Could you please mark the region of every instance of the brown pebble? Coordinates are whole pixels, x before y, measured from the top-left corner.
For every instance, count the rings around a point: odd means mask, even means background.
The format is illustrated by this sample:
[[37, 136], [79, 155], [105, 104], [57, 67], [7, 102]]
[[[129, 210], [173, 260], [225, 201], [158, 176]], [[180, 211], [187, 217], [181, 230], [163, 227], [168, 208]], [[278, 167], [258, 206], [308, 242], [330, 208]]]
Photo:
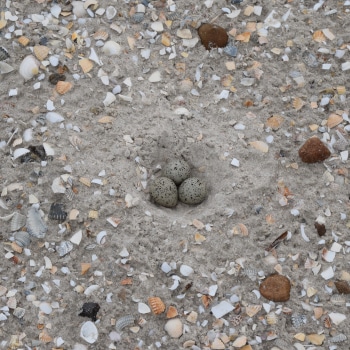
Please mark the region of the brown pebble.
[[350, 285], [345, 281], [336, 281], [334, 283], [337, 289], [340, 294], [350, 294]]
[[55, 85], [60, 81], [64, 81], [66, 80], [66, 76], [62, 74], [54, 73], [50, 75], [48, 79], [51, 84]]
[[326, 229], [324, 224], [320, 224], [317, 222], [316, 221], [314, 225], [316, 229], [319, 236], [324, 236], [326, 233]]
[[315, 137], [311, 137], [305, 142], [299, 150], [299, 155], [302, 161], [306, 163], [312, 163], [321, 162], [328, 158], [331, 154], [328, 148], [327, 147], [319, 138]]
[[226, 46], [228, 42], [228, 36], [224, 28], [223, 28], [219, 26], [208, 23], [204, 23], [199, 27], [198, 32], [200, 38], [202, 43], [205, 47], [207, 50], [211, 50], [212, 48], [216, 48], [220, 47], [221, 48]]
[[260, 285], [259, 290], [262, 296], [269, 300], [276, 302], [284, 302], [289, 300], [290, 296], [291, 283], [288, 278], [282, 275], [274, 274], [267, 277]]

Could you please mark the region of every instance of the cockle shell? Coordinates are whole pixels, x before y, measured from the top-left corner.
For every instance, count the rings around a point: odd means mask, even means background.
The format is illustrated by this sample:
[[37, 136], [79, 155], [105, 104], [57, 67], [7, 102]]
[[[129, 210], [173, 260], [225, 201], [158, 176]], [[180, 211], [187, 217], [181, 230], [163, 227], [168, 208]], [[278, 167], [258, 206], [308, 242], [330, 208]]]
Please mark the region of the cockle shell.
[[164, 327], [164, 329], [168, 334], [170, 337], [175, 338], [179, 338], [183, 333], [183, 325], [180, 319], [176, 318], [175, 318], [168, 320]]
[[89, 72], [90, 72], [93, 67], [93, 62], [87, 58], [82, 58], [84, 59], [79, 60], [79, 64], [85, 74]]
[[132, 315], [126, 315], [121, 317], [116, 321], [116, 325], [115, 326], [117, 331], [120, 332], [126, 327], [130, 326], [135, 324], [135, 317]]
[[46, 233], [48, 229], [42, 219], [39, 211], [36, 207], [32, 206], [28, 211], [26, 224], [27, 230], [27, 231], [30, 235], [35, 237], [38, 238], [44, 238]]
[[169, 307], [166, 314], [166, 318], [173, 318], [177, 316], [178, 316], [178, 312], [176, 308], [177, 307], [171, 306], [169, 306]]
[[56, 85], [56, 91], [60, 94], [62, 95], [66, 93], [72, 89], [73, 88], [73, 84], [71, 82], [65, 81], [58, 81]]
[[67, 211], [66, 213], [63, 209], [63, 204], [57, 203], [52, 203], [50, 209], [48, 216], [51, 220], [65, 221], [65, 220], [67, 216]]
[[21, 247], [25, 247], [29, 246], [29, 245], [31, 241], [29, 233], [25, 231], [19, 231], [14, 234], [14, 239], [17, 244]]
[[35, 47], [34, 45], [33, 51], [36, 57], [39, 61], [43, 61], [48, 55], [50, 50], [49, 49], [47, 46], [40, 45], [36, 45]]
[[19, 72], [22, 77], [26, 80], [29, 80], [39, 73], [39, 68], [40, 64], [38, 60], [32, 55], [27, 55], [21, 63], [19, 68]]
[[269, 313], [265, 316], [266, 320], [269, 325], [273, 325], [277, 323], [278, 322], [278, 318], [276, 314], [277, 313], [271, 312]]
[[107, 39], [109, 35], [109, 33], [103, 30], [99, 30], [93, 34], [93, 38], [96, 40], [103, 40], [103, 41], [107, 40]]
[[114, 41], [110, 40], [111, 41], [107, 41], [102, 48], [102, 50], [107, 56], [111, 56], [120, 55], [122, 51], [121, 47], [119, 44]]
[[165, 310], [165, 305], [163, 301], [158, 297], [149, 297], [148, 299], [148, 303], [152, 310], [153, 314], [158, 315], [164, 312]]
[[247, 305], [245, 309], [245, 313], [250, 317], [252, 317], [256, 315], [262, 308], [262, 306], [260, 305]]
[[17, 39], [20, 44], [24, 46], [24, 47], [28, 45], [30, 41], [27, 37], [23, 36], [21, 36]]
[[25, 225], [26, 221], [26, 217], [23, 215], [17, 212], [15, 212], [13, 216], [11, 221], [10, 228], [12, 232], [17, 231]]

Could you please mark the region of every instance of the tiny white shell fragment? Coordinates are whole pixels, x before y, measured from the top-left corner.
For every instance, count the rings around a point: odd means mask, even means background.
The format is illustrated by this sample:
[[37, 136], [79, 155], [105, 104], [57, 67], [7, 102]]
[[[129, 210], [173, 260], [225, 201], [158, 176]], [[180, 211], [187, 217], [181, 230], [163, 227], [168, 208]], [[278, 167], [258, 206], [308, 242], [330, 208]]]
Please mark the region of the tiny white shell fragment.
[[58, 123], [64, 121], [64, 117], [59, 114], [55, 112], [48, 112], [46, 115], [46, 120], [52, 123]]
[[212, 307], [211, 310], [211, 311], [216, 318], [218, 319], [222, 317], [233, 310], [234, 308], [234, 306], [230, 303], [224, 300], [225, 301], [222, 301], [218, 304]]
[[138, 312], [142, 314], [146, 314], [151, 312], [151, 310], [149, 306], [146, 304], [141, 302], [139, 303], [138, 304]]
[[20, 75], [26, 80], [29, 80], [39, 73], [39, 69], [40, 63], [33, 55], [29, 55], [24, 58], [20, 65], [19, 70]]
[[86, 321], [82, 326], [80, 332], [80, 337], [84, 339], [87, 342], [91, 344], [95, 343], [97, 341], [98, 337], [98, 331], [94, 323], [90, 321]]
[[40, 307], [39, 305], [40, 310], [46, 314], [51, 314], [52, 310], [52, 308], [50, 304], [46, 302], [44, 302], [40, 303]]
[[121, 46], [117, 43], [114, 41], [110, 40], [106, 42], [102, 48], [102, 51], [108, 56], [113, 56], [120, 55], [122, 51]]
[[330, 250], [333, 252], [341, 252], [342, 248], [342, 247], [339, 243], [335, 242], [334, 242], [331, 247]]
[[45, 269], [49, 269], [48, 270], [52, 269], [52, 263], [50, 259], [46, 256], [44, 256], [45, 265]]
[[240, 165], [240, 163], [238, 159], [234, 158], [233, 158], [231, 162], [231, 166], [232, 165], [235, 167], [239, 167]]
[[101, 231], [97, 234], [96, 238], [96, 242], [100, 245], [101, 245], [105, 244], [106, 240], [107, 232], [105, 231]]
[[156, 70], [158, 71], [153, 72], [149, 78], [149, 80], [148, 78], [149, 82], [153, 82], [152, 83], [161, 81], [161, 75], [160, 71]]
[[171, 271], [171, 267], [167, 262], [163, 262], [161, 266], [161, 270], [165, 273], [169, 273]]
[[50, 144], [46, 142], [44, 142], [43, 145], [45, 152], [47, 156], [53, 156], [55, 155], [55, 151], [54, 150]]
[[207, 293], [211, 296], [215, 296], [216, 293], [218, 288], [218, 285], [211, 285], [209, 288], [209, 293]]
[[14, 89], [10, 89], [8, 95], [9, 97], [16, 96], [17, 96], [18, 92], [18, 89], [16, 88]]
[[66, 189], [67, 188], [63, 185], [62, 180], [60, 177], [58, 177], [54, 179], [52, 183], [51, 188], [54, 193], [65, 193]]
[[73, 244], [79, 245], [82, 239], [82, 230], [80, 230], [73, 234], [74, 235], [70, 238], [70, 242], [75, 243]]
[[306, 235], [305, 230], [305, 225], [303, 224], [300, 225], [300, 230], [302, 238], [307, 242], [311, 241], [310, 240]]
[[332, 267], [331, 266], [325, 270], [321, 273], [321, 276], [326, 280], [328, 280], [334, 277], [334, 272]]
[[85, 289], [84, 294], [89, 296], [94, 292], [100, 288], [99, 285], [95, 284], [96, 285], [91, 285], [87, 288]]
[[180, 272], [183, 276], [187, 277], [191, 275], [194, 271], [190, 266], [186, 265], [181, 265], [180, 268]]
[[116, 97], [113, 93], [109, 92], [107, 92], [106, 96], [103, 102], [104, 106], [107, 107], [113, 103], [116, 99]]
[[124, 258], [129, 257], [129, 253], [127, 249], [124, 247], [123, 248], [120, 252], [119, 255], [120, 256]]
[[16, 159], [24, 155], [25, 154], [30, 152], [30, 150], [25, 148], [20, 148], [16, 149], [13, 153], [13, 159]]

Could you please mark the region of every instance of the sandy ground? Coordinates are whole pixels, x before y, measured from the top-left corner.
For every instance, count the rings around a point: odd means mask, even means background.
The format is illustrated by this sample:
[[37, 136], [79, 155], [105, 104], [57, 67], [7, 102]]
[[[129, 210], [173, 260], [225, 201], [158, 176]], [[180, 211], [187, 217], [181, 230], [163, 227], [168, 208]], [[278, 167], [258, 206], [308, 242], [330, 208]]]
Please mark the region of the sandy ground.
[[[69, 13], [55, 17], [49, 13], [55, 5], [70, 11], [70, 2], [26, 1], [2, 1], [2, 11], [11, 13], [0, 33], [0, 45], [8, 51], [9, 57], [2, 61], [13, 67], [14, 71], [0, 75], [1, 209], [1, 270], [0, 349], [236, 349], [345, 349], [350, 346], [347, 338], [338, 344], [333, 337], [349, 333], [349, 296], [339, 294], [334, 282], [349, 280], [349, 205], [347, 143], [348, 137], [350, 36], [348, 31], [350, 18], [350, 1], [255, 1], [233, 5], [228, 1], [151, 1], [140, 24], [131, 21], [138, 2], [99, 0], [92, 18], [86, 10], [79, 20]], [[181, 157], [190, 164], [193, 173], [207, 182], [209, 190], [206, 200], [195, 207], [180, 203], [173, 209], [157, 206], [149, 200], [148, 186], [168, 160]], [[34, 238], [22, 253], [14, 251], [10, 214], [17, 212], [26, 216], [33, 203], [40, 209], [48, 229], [44, 238]], [[237, 47], [238, 55], [232, 58], [220, 49], [206, 51], [200, 41], [189, 47], [178, 35], [177, 29], [189, 29], [192, 39], [198, 38], [197, 26], [212, 20], [230, 33], [229, 42]], [[275, 303], [259, 295], [259, 283], [275, 271], [289, 277], [292, 287], [289, 301]], [[333, 154], [324, 163], [306, 164], [299, 159], [298, 150], [305, 140], [314, 135], [323, 140]], [[50, 49], [37, 74], [26, 82], [19, 72], [20, 63], [40, 41]], [[99, 303], [97, 319], [98, 340], [91, 345], [79, 336], [81, 327], [90, 318], [78, 316], [85, 302]], [[172, 339], [164, 329], [168, 307], [175, 306], [182, 324], [182, 336]], [[118, 56], [107, 56], [92, 34], [101, 29], [122, 47]], [[68, 68], [63, 73], [74, 87], [64, 95], [58, 94], [48, 77], [64, 65]], [[54, 154], [41, 161], [37, 156], [27, 157], [31, 162], [22, 162], [14, 150], [43, 145]], [[70, 240], [78, 231], [82, 233], [81, 241], [65, 256], [60, 257], [57, 248], [61, 242]], [[48, 218], [51, 203], [61, 203], [68, 216], [64, 223]], [[145, 305], [152, 296], [160, 297], [166, 305], [165, 313], [153, 315]], [[85, 75], [78, 62], [90, 55], [93, 47], [102, 63], [93, 62], [93, 68]], [[117, 333], [114, 322], [127, 315], [133, 315], [135, 322]], [[53, 101], [54, 113], [65, 119], [54, 124], [46, 120]], [[269, 253], [265, 250], [285, 231], [288, 237]], [[326, 234], [320, 238], [314, 226], [315, 220], [325, 223]], [[215, 317], [215, 306], [226, 301], [226, 310], [220, 318]], [[118, 15], [109, 21], [102, 10], [114, 6]], [[163, 29], [152, 38], [152, 23], [163, 20]], [[103, 101], [114, 89], [121, 94], [108, 106]], [[106, 231], [105, 244], [99, 245], [95, 239], [101, 231]], [[194, 271], [187, 277], [180, 272], [182, 264], [191, 267]], [[25, 47], [17, 41], [21, 34], [30, 40]], [[160, 72], [159, 82], [148, 81], [154, 72]], [[42, 14], [45, 23], [27, 21]], [[171, 40], [170, 46], [165, 46], [162, 37], [165, 32]], [[47, 61], [53, 56], [59, 59], [58, 67]], [[16, 308], [25, 309], [24, 316], [16, 317]], [[77, 32], [74, 48], [66, 48]], [[271, 123], [270, 116], [279, 116], [277, 125]], [[82, 272], [83, 264], [91, 264], [88, 270]], [[303, 320], [298, 328], [293, 319]], [[165, 274], [165, 262], [172, 270]], [[57, 191], [75, 193], [71, 197]], [[142, 57], [148, 48], [149, 58]], [[250, 312], [256, 304], [256, 314]]]

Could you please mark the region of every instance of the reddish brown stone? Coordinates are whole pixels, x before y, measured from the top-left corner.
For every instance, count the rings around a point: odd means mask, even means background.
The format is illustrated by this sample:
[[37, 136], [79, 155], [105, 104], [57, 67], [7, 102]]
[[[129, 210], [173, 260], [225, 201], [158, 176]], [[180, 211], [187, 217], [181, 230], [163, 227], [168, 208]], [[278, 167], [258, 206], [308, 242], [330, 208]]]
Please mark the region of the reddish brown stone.
[[312, 137], [306, 141], [299, 150], [299, 155], [302, 161], [306, 163], [312, 163], [321, 162], [328, 158], [331, 154], [329, 150], [326, 146], [319, 138], [315, 137]]
[[269, 300], [276, 302], [284, 302], [289, 300], [290, 296], [291, 283], [288, 278], [282, 275], [274, 274], [267, 277], [260, 285], [259, 290], [262, 296]]
[[314, 225], [316, 229], [319, 236], [324, 236], [326, 233], [326, 229], [324, 224], [320, 224], [317, 222], [316, 221]]
[[208, 23], [204, 23], [199, 27], [198, 32], [200, 38], [202, 43], [205, 47], [207, 50], [211, 50], [212, 48], [216, 48], [220, 47], [221, 48], [226, 46], [228, 42], [228, 36], [224, 28], [223, 28], [219, 26]]
[[340, 294], [350, 294], [350, 285], [345, 281], [336, 281], [334, 283], [337, 289]]

